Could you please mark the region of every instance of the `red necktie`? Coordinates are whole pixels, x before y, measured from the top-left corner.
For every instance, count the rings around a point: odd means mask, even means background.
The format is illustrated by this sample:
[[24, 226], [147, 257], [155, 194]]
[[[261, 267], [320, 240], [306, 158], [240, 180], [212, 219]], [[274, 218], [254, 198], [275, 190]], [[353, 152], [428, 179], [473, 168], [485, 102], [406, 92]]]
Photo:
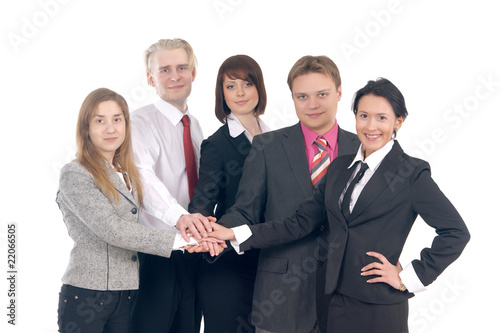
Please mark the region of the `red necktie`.
[[191, 139], [190, 128], [190, 121], [188, 116], [184, 115], [181, 120], [184, 127], [183, 134], [183, 139], [185, 162], [188, 181], [189, 195], [190, 200], [192, 200], [194, 193], [197, 181], [198, 181], [197, 168], [195, 157], [193, 144]]

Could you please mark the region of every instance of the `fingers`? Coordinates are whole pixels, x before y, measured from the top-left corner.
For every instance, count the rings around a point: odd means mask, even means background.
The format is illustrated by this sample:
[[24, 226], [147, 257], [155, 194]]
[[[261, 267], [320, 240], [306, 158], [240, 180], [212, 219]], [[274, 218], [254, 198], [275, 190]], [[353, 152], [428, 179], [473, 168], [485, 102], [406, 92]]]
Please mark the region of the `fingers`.
[[375, 252], [371, 251], [366, 253], [367, 255], [372, 256], [380, 260], [383, 264], [388, 263], [388, 261], [385, 256], [382, 255], [382, 254]]
[[381, 282], [386, 283], [397, 289], [399, 288], [399, 272], [401, 271], [399, 267], [390, 263], [382, 254], [375, 252], [367, 252], [366, 254], [373, 257], [377, 258], [382, 263], [374, 262], [369, 264], [365, 266], [361, 269], [361, 275], [366, 276], [377, 275], [377, 277], [372, 278], [366, 281], [368, 283], [379, 283]]
[[181, 234], [186, 241], [190, 241], [187, 233], [187, 228], [195, 239], [199, 240], [208, 235], [208, 232], [212, 231], [211, 222], [215, 222], [217, 220], [213, 217], [206, 217], [198, 213], [194, 214], [186, 214], [182, 215], [177, 222], [176, 227], [181, 233]]
[[235, 240], [235, 236], [233, 230], [222, 226], [217, 224], [212, 224], [214, 227], [214, 231], [209, 233], [209, 237], [213, 237], [222, 240]]
[[[365, 272], [373, 270], [380, 270], [383, 266], [383, 264], [378, 263], [374, 262], [367, 265], [360, 270], [363, 272]], [[370, 274], [366, 274], [364, 275], [368, 275]]]
[[180, 220], [179, 220], [176, 225], [176, 228], [179, 230], [182, 237], [186, 242], [189, 242], [190, 240], [190, 235], [188, 236], [187, 230], [188, 230], [184, 223], [181, 223]]

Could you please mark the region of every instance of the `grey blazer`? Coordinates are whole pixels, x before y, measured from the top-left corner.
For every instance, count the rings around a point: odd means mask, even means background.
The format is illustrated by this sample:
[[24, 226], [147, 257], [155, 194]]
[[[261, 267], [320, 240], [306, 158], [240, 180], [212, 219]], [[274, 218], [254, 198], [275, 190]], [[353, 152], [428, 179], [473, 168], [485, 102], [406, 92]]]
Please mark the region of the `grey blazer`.
[[169, 257], [172, 250], [175, 235], [175, 231], [158, 230], [146, 227], [137, 223], [139, 210], [136, 199], [127, 188], [116, 172], [109, 168], [112, 181], [120, 196], [119, 202], [113, 203], [99, 190], [91, 174], [75, 160], [64, 166], [61, 171], [59, 186], [56, 200], [62, 213], [68, 232], [74, 243], [66, 271], [62, 279], [63, 283], [82, 288], [97, 290], [123, 290], [138, 289], [139, 283], [139, 263], [136, 251]]
[[[245, 162], [235, 203], [218, 222], [223, 225], [230, 227], [246, 224], [256, 224], [286, 217], [292, 215], [300, 204], [314, 193], [309, 170], [301, 127], [299, 123], [293, 126], [255, 136], [253, 141], [251, 150]], [[260, 254], [254, 292], [252, 322], [257, 327], [274, 332], [300, 333], [310, 331], [316, 322], [316, 269], [321, 230], [295, 242], [262, 250]], [[338, 139], [339, 155], [355, 153], [360, 145], [356, 135], [339, 128]]]

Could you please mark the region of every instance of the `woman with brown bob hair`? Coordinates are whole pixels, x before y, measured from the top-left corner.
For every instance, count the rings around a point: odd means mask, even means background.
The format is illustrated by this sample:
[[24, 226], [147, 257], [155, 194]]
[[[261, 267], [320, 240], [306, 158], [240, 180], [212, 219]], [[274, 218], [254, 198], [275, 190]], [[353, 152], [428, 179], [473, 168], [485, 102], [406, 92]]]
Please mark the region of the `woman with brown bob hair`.
[[85, 99], [80, 110], [77, 127], [77, 159], [65, 165], [61, 170], [59, 188], [56, 199], [69, 233], [74, 242], [67, 268], [62, 279], [63, 285], [59, 296], [58, 318], [59, 332], [128, 332], [130, 310], [139, 285], [139, 263], [136, 250], [169, 258], [172, 249], [182, 247], [180, 233], [150, 228], [138, 224], [138, 215], [142, 200], [142, 190], [137, 170], [134, 164], [131, 142], [129, 112], [125, 99], [120, 95], [106, 88], [101, 88], [91, 92]]
[[[259, 117], [265, 110], [267, 98], [262, 72], [256, 61], [247, 55], [235, 55], [225, 60], [218, 71], [215, 95], [215, 115], [224, 125], [206, 140], [202, 142], [199, 178], [194, 197], [188, 208], [190, 213], [200, 213], [206, 216], [213, 216], [218, 219], [234, 204], [244, 162], [250, 150], [252, 140], [254, 136], [269, 130]], [[203, 314], [206, 333], [232, 332], [243, 331], [248, 332], [253, 331], [249, 318], [251, 313], [253, 292], [258, 256], [258, 251], [249, 251], [239, 257], [234, 251], [230, 251], [212, 264], [202, 260], [198, 282], [198, 290]]]

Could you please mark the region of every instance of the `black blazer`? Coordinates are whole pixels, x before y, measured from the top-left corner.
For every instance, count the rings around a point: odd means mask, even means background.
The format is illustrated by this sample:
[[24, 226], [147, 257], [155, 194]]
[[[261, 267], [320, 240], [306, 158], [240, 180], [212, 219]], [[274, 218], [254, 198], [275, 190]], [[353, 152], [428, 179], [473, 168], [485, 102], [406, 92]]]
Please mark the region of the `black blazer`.
[[[254, 224], [290, 216], [301, 202], [313, 194], [313, 190], [300, 123], [295, 125], [259, 135], [254, 138], [251, 150], [245, 162], [237, 196], [236, 202], [218, 222], [223, 225], [231, 227], [243, 224]], [[316, 284], [315, 269], [310, 270], [311, 260], [316, 267], [319, 229], [316, 233], [293, 243], [262, 250], [260, 253], [254, 293], [253, 323], [258, 327], [269, 331], [306, 332], [312, 328], [316, 320]], [[355, 153], [359, 146], [359, 141], [356, 135], [339, 128], [338, 137], [339, 155]], [[281, 295], [271, 311], [263, 310], [262, 304], [267, 304], [277, 297], [277, 290]], [[307, 272], [302, 268], [306, 266]]]
[[199, 180], [197, 184], [194, 196], [187, 209], [191, 213], [198, 212], [205, 216], [213, 216], [219, 219], [234, 203], [242, 173], [242, 169], [246, 158], [249, 153], [251, 146], [249, 141], [243, 133], [233, 139], [230, 135], [227, 123], [222, 126], [212, 135], [201, 143], [201, 154], [199, 174]]
[[361, 193], [348, 221], [342, 216], [338, 201], [352, 173], [352, 169], [347, 169], [355, 156], [343, 156], [336, 159], [329, 167], [326, 180], [318, 187], [313, 196], [301, 204], [293, 216], [283, 220], [250, 226], [253, 234], [247, 241], [241, 244], [241, 249], [261, 248], [283, 244], [304, 237], [319, 227], [323, 220], [328, 219], [330, 238], [330, 250], [328, 255], [325, 293], [332, 293], [335, 289], [342, 294], [367, 303], [384, 304], [394, 304], [407, 299], [414, 294], [397, 290], [385, 283], [369, 284], [365, 281], [371, 277], [360, 276], [360, 269], [376, 259], [365, 254], [369, 251], [381, 252], [393, 265], [397, 263], [410, 230], [416, 218], [419, 214], [429, 226], [434, 227], [437, 233], [431, 247], [422, 250], [420, 259], [412, 262], [415, 271], [423, 285], [428, 285], [436, 279], [448, 265], [458, 258], [470, 238], [469, 233], [460, 215], [431, 178], [430, 167], [427, 162], [406, 155], [396, 141], [393, 147]]

